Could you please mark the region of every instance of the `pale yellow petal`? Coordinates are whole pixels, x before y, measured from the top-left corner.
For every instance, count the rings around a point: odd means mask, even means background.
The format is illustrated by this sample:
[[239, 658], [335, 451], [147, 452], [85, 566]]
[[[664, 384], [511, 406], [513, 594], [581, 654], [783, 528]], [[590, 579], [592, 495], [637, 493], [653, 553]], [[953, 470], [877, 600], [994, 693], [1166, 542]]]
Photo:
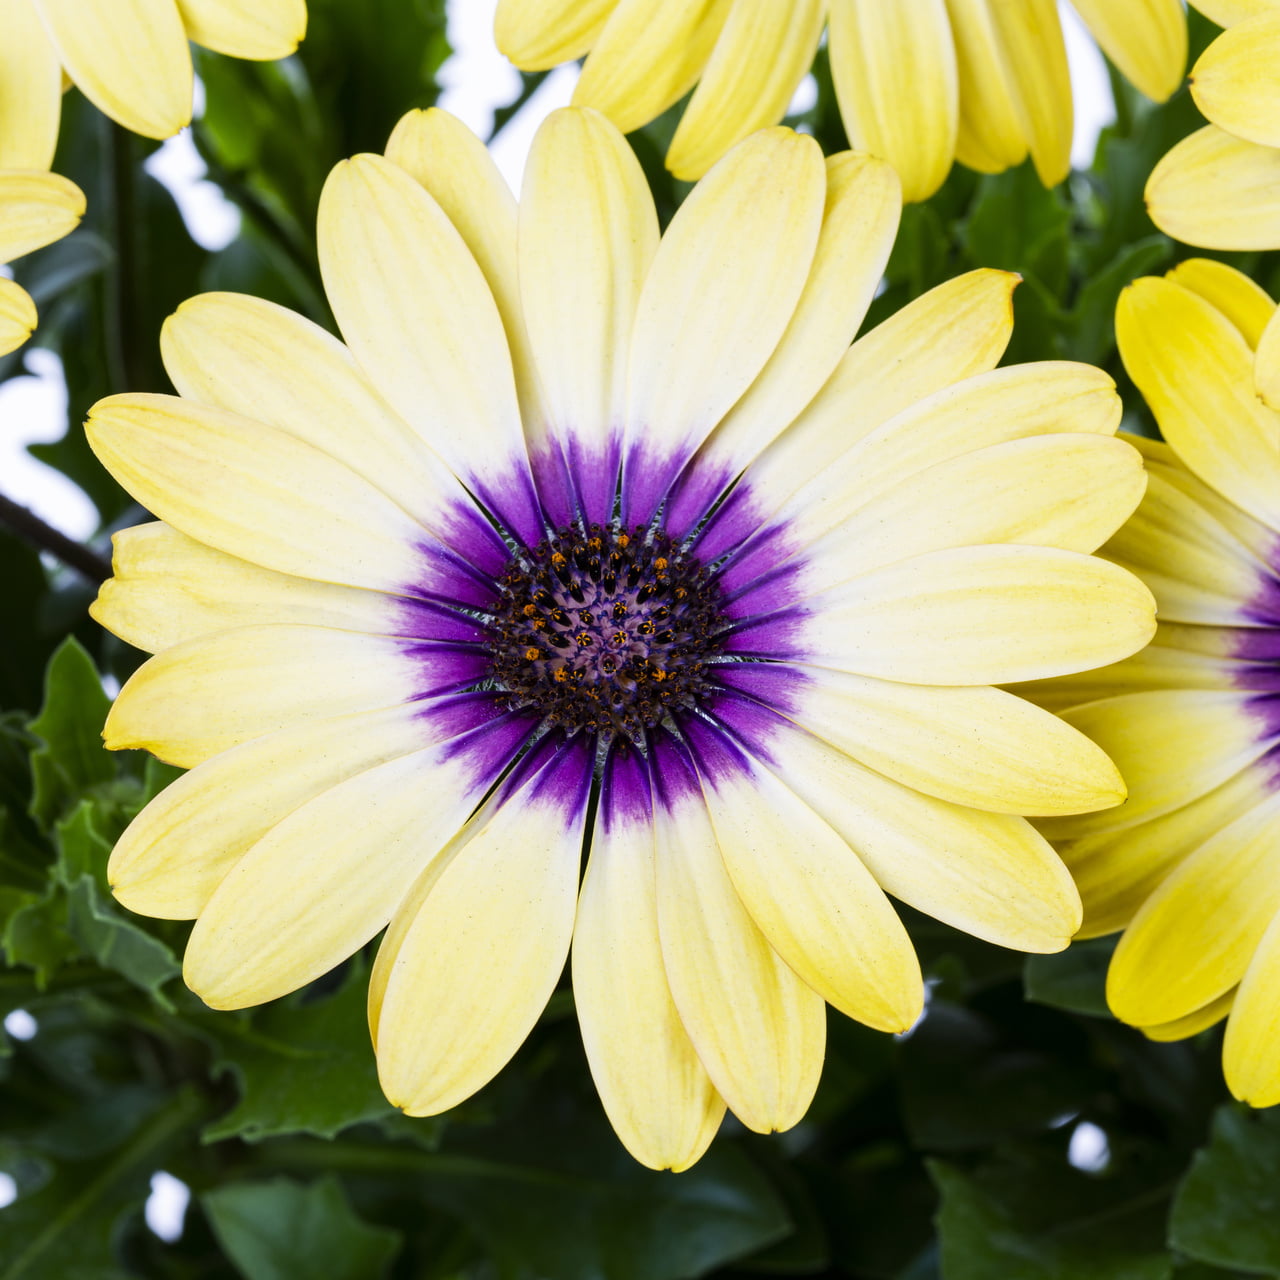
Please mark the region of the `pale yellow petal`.
[[1191, 77], [1191, 93], [1202, 113], [1215, 125], [1238, 138], [1273, 148], [1280, 144], [1280, 11], [1236, 25], [1218, 37], [1198, 59]]
[[1191, 0], [1194, 7], [1221, 27], [1228, 27], [1261, 15], [1280, 11], [1280, 0]]
[[1280, 1103], [1280, 1055], [1276, 1050], [1280, 1040], [1280, 946], [1280, 914], [1277, 914], [1259, 943], [1240, 984], [1228, 1022], [1223, 1048], [1223, 1065], [1228, 1086], [1237, 1098], [1256, 1108], [1270, 1107]]
[[675, 132], [667, 154], [667, 167], [679, 179], [694, 180], [701, 177], [727, 150], [756, 129], [780, 122], [794, 91], [811, 67], [826, 20], [826, 0], [793, 0], [783, 5], [774, 0], [736, 0]]
[[32, 0], [68, 74], [82, 92], [107, 115], [132, 131], [157, 139], [169, 137], [192, 120], [193, 70], [184, 27], [175, 0]]
[[1275, 318], [1280, 311], [1274, 311], [1259, 341], [1255, 357], [1255, 383], [1258, 394], [1271, 409], [1280, 412], [1280, 323]]
[[1071, 0], [1074, 6], [1107, 56], [1125, 76], [1148, 97], [1158, 102], [1164, 102], [1181, 84], [1186, 65], [1188, 40], [1185, 11], [1180, 0], [1130, 0], [1119, 5], [1113, 0]]
[[1191, 258], [1180, 263], [1167, 274], [1167, 278], [1203, 297], [1232, 321], [1250, 347], [1256, 349], [1267, 325], [1277, 310], [1276, 304], [1262, 287], [1243, 273], [1219, 261], [1202, 258]]
[[85, 210], [85, 197], [75, 184], [57, 174], [38, 172], [2, 172], [0, 176], [0, 264], [6, 263], [64, 237], [76, 227]]
[[545, 70], [580, 57], [589, 51], [619, 0], [499, 0], [495, 16], [494, 35], [497, 48], [523, 70]]
[[38, 318], [35, 304], [23, 288], [10, 279], [0, 277], [0, 355], [7, 354], [23, 344], [36, 327]]
[[30, 0], [0, 0], [0, 30], [5, 34], [0, 43], [0, 170], [48, 170], [53, 161], [59, 128], [62, 88], [61, 63]]
[[306, 0], [219, 0], [178, 0], [178, 5], [189, 40], [224, 54], [245, 59], [270, 60], [282, 58], [294, 52], [305, 35], [307, 20]]
[[988, 0], [947, 0], [957, 57], [960, 92], [960, 115], [955, 157], [962, 163], [984, 173], [998, 173], [1023, 162], [1028, 150], [1016, 83], [1010, 70]]
[[1156, 1042], [1169, 1042], [1183, 1039], [1196, 1035], [1223, 1020], [1231, 1011], [1236, 995], [1236, 988], [1185, 1017], [1168, 1022], [1139, 1028], [1145, 1037]]
[[1157, 164], [1148, 179], [1145, 195], [1149, 214], [1158, 227], [1172, 237], [1200, 247], [1222, 250], [1268, 250], [1280, 246], [1280, 148], [1264, 146], [1236, 138], [1211, 124], [1178, 142]]
[[956, 54], [944, 0], [898, 0], [893, 5], [874, 0], [832, 0], [829, 35], [831, 70], [843, 121], [853, 147], [889, 161], [901, 175], [904, 199], [919, 202], [935, 192], [943, 182], [954, 160], [959, 114], [959, 96]]

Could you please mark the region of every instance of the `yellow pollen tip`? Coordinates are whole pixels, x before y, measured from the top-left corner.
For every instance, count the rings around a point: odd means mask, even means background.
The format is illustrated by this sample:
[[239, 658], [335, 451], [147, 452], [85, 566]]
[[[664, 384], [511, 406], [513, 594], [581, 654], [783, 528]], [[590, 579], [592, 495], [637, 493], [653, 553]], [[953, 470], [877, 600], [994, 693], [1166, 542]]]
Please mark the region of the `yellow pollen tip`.
[[529, 661], [536, 661], [541, 655], [540, 650], [535, 647], [528, 647], [525, 651], [525, 658]]

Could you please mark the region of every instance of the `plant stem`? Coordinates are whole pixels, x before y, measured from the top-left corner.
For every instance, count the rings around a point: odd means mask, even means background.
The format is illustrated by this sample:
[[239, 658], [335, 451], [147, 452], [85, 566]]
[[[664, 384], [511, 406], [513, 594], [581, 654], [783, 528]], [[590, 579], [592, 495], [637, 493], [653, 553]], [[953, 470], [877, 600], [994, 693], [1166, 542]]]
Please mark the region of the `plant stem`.
[[6, 526], [20, 539], [38, 550], [46, 551], [97, 586], [112, 576], [112, 567], [108, 560], [49, 525], [34, 513], [0, 494], [0, 525]]

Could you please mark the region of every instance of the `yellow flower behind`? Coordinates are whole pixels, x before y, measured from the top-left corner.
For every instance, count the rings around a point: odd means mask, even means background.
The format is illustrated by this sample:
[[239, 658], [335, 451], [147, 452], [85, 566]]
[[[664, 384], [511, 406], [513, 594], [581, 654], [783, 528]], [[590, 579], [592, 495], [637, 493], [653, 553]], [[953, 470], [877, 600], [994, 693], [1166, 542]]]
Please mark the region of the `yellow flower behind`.
[[1148, 492], [1134, 517], [1101, 552], [1144, 578], [1156, 596], [1161, 622], [1152, 647], [1111, 668], [1051, 683], [1034, 692], [1113, 755], [1129, 784], [1129, 801], [1111, 812], [1043, 823], [1075, 875], [1085, 905], [1083, 937], [1125, 930], [1110, 966], [1107, 989], [1112, 1011], [1156, 1039], [1180, 1039], [1228, 1017], [1224, 1054], [1226, 1079], [1235, 1096], [1258, 1107], [1280, 1103], [1280, 417], [1280, 326], [1274, 302], [1248, 278], [1221, 263], [1191, 259], [1162, 279], [1139, 279], [1121, 296], [1116, 333], [1126, 367], [1153, 411], [1168, 444], [1140, 441], [1150, 475]]
[[1214, 41], [1196, 63], [1191, 76], [1191, 94], [1210, 124], [1176, 144], [1155, 167], [1146, 186], [1146, 198], [1151, 218], [1165, 233], [1190, 244], [1218, 250], [1267, 250], [1280, 248], [1280, 0], [1196, 0], [1197, 7], [1228, 29]]
[[[1070, 169], [1073, 103], [1064, 43], [1055, 0], [715, 0], [500, 0], [494, 29], [499, 47], [520, 67], [534, 71], [588, 54], [573, 101], [602, 111], [626, 132], [638, 128], [694, 90], [668, 151], [667, 166], [680, 178], [697, 179], [732, 145], [757, 128], [779, 122], [827, 30], [832, 76], [851, 145], [894, 163], [908, 201], [924, 200], [941, 186], [955, 159], [981, 172], [998, 173], [1030, 157], [1047, 186], [1060, 182]], [[1147, 95], [1162, 102], [1180, 85], [1187, 58], [1186, 22], [1179, 0], [1074, 0], [1076, 9], [1108, 56]]]
[[105, 727], [110, 748], [144, 747], [191, 770], [140, 813], [112, 854], [108, 878], [127, 907], [161, 917], [195, 918], [183, 973], [210, 1005], [232, 1009], [274, 998], [316, 978], [385, 930], [369, 989], [370, 1023], [384, 1090], [411, 1115], [454, 1106], [501, 1070], [536, 1022], [571, 953], [575, 1002], [592, 1073], [618, 1135], [643, 1163], [681, 1169], [701, 1156], [728, 1107], [753, 1130], [787, 1129], [804, 1115], [823, 1065], [827, 1003], [875, 1028], [901, 1032], [921, 1013], [924, 989], [916, 954], [888, 894], [995, 943], [1035, 952], [1062, 949], [1079, 924], [1079, 899], [1064, 866], [1024, 816], [1098, 810], [1124, 796], [1115, 766], [1083, 734], [994, 684], [1082, 670], [1134, 653], [1154, 631], [1152, 596], [1135, 577], [1090, 555], [1135, 509], [1146, 483], [1138, 453], [1114, 438], [1121, 405], [1105, 373], [1065, 361], [996, 368], [1011, 336], [1013, 276], [979, 270], [937, 288], [853, 343], [880, 281], [901, 213], [899, 182], [887, 163], [853, 152], [824, 159], [815, 140], [772, 127], [735, 146], [688, 197], [663, 235], [640, 165], [618, 130], [594, 110], [557, 111], [537, 132], [518, 205], [480, 141], [442, 111], [411, 113], [381, 156], [362, 155], [334, 169], [319, 206], [319, 261], [344, 343], [294, 313], [247, 296], [211, 293], [186, 302], [164, 327], [161, 352], [180, 397], [126, 394], [94, 406], [88, 438], [103, 464], [161, 521], [123, 532], [94, 616], [153, 655], [124, 686]]
[[[76, 227], [85, 209], [83, 193], [68, 180], [52, 173], [0, 170], [0, 266], [63, 237]], [[0, 276], [0, 355], [7, 354], [27, 340], [37, 323], [36, 307], [27, 292], [13, 280]]]
[[243, 59], [276, 59], [293, 52], [306, 31], [306, 0], [0, 0], [0, 169], [48, 169], [57, 143], [64, 73], [97, 107], [126, 128], [152, 138], [169, 137], [191, 121], [193, 73], [188, 40]]

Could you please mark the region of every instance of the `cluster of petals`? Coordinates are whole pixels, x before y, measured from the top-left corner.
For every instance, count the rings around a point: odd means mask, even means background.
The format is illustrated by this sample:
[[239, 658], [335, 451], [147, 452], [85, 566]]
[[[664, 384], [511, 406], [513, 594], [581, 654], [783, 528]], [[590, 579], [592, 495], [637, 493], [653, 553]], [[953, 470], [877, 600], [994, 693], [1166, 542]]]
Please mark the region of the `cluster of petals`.
[[1280, 248], [1280, 0], [1194, 0], [1197, 8], [1226, 28], [1197, 61], [1191, 73], [1191, 91], [1198, 107], [1211, 123], [1176, 144], [1156, 166], [1147, 182], [1146, 197], [1151, 217], [1164, 232], [1189, 244], [1217, 250], [1267, 250]]
[[[500, 0], [495, 29], [498, 45], [518, 66], [545, 69], [587, 54], [573, 101], [600, 110], [629, 133], [693, 92], [671, 142], [666, 164], [680, 178], [697, 179], [731, 146], [757, 128], [779, 122], [827, 33], [831, 73], [850, 144], [895, 165], [908, 201], [922, 200], [937, 191], [955, 160], [981, 172], [996, 174], [1031, 157], [1043, 182], [1054, 186], [1069, 172], [1073, 121], [1072, 91], [1057, 0], [697, 0]], [[1146, 95], [1163, 102], [1181, 83], [1187, 56], [1186, 20], [1180, 0], [1072, 0], [1104, 51]]]
[[1114, 811], [1044, 823], [1076, 878], [1084, 903], [1083, 938], [1124, 930], [1109, 970], [1108, 999], [1115, 1014], [1158, 1040], [1186, 1037], [1227, 1018], [1223, 1067], [1235, 1096], [1259, 1107], [1280, 1103], [1280, 730], [1280, 411], [1280, 321], [1272, 299], [1249, 278], [1220, 263], [1193, 258], [1162, 278], [1138, 279], [1120, 298], [1116, 332], [1125, 366], [1150, 405], [1167, 443], [1134, 440], [1146, 456], [1150, 487], [1135, 516], [1101, 552], [1141, 576], [1155, 594], [1161, 621], [1153, 645], [1119, 665], [1049, 684], [1035, 695], [1108, 750], [1129, 784], [1128, 802]]
[[[386, 930], [370, 980], [369, 1018], [384, 1090], [411, 1115], [448, 1109], [500, 1071], [536, 1022], [572, 949], [573, 992], [592, 1074], [615, 1129], [641, 1162], [679, 1169], [699, 1158], [727, 1108], [757, 1131], [785, 1129], [803, 1116], [822, 1068], [826, 1003], [878, 1029], [904, 1031], [921, 1012], [924, 986], [912, 944], [887, 895], [999, 944], [1037, 952], [1062, 949], [1080, 924], [1080, 899], [1062, 862], [1028, 820], [1115, 805], [1124, 787], [1111, 761], [1078, 730], [997, 685], [1082, 671], [1132, 655], [1155, 631], [1152, 595], [1132, 574], [1092, 554], [1134, 510], [1146, 485], [1138, 451], [1115, 438], [1121, 403], [1105, 373], [1065, 361], [996, 368], [1012, 332], [1012, 275], [976, 270], [930, 292], [854, 342], [894, 241], [902, 200], [891, 166], [859, 153], [824, 158], [813, 139], [769, 128], [733, 148], [688, 197], [663, 236], [636, 156], [602, 114], [573, 107], [553, 114], [536, 135], [518, 206], [479, 140], [440, 110], [407, 115], [382, 156], [360, 156], [333, 171], [321, 200], [318, 234], [323, 278], [344, 342], [276, 305], [228, 293], [191, 299], [165, 325], [162, 355], [180, 396], [117, 395], [93, 408], [87, 431], [100, 460], [159, 521], [116, 536], [116, 573], [94, 608], [104, 625], [153, 654], [122, 690], [105, 728], [109, 747], [142, 747], [191, 770], [142, 812], [114, 850], [108, 875], [121, 902], [148, 915], [196, 919], [184, 963], [187, 983], [214, 1008], [244, 1007], [301, 987]], [[606, 684], [611, 636], [585, 614], [606, 592], [636, 684]], [[534, 627], [512, 650], [507, 627]]]

